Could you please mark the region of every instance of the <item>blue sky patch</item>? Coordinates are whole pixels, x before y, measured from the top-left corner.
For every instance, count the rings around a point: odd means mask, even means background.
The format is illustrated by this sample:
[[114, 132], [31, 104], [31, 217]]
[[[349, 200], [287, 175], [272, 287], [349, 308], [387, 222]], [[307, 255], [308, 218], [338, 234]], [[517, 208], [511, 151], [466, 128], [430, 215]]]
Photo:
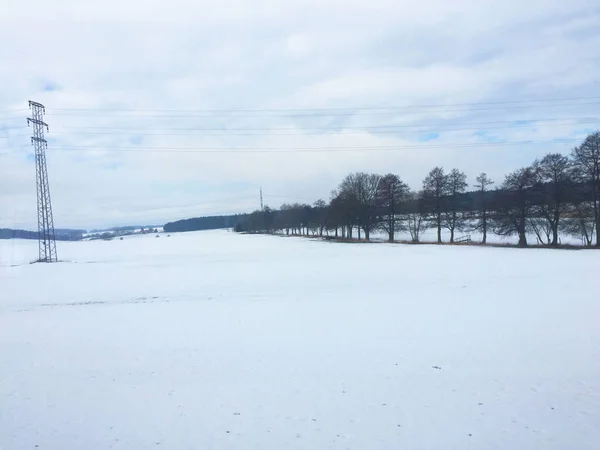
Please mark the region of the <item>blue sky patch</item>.
[[43, 92], [51, 92], [56, 91], [61, 89], [60, 84], [59, 86], [56, 82], [49, 80], [47, 80], [43, 82], [42, 88]]
[[478, 137], [485, 142], [489, 143], [493, 143], [502, 142], [503, 140], [495, 136], [491, 136], [487, 131], [482, 130], [474, 133], [474, 136]]
[[426, 142], [434, 140], [439, 138], [440, 136], [440, 134], [436, 132], [431, 132], [429, 133], [421, 134], [418, 139], [422, 142]]
[[531, 124], [533, 124], [537, 121], [529, 120], [519, 120], [512, 122], [513, 127], [514, 126], [521, 126]]
[[134, 135], [129, 138], [129, 143], [133, 145], [141, 145], [143, 139], [141, 135]]

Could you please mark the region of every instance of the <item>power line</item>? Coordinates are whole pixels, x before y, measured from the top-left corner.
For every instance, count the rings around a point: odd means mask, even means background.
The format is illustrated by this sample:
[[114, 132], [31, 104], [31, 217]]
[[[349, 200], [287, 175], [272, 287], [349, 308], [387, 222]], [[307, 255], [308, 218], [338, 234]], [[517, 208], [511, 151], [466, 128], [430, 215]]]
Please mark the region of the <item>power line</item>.
[[[539, 119], [516, 119], [504, 121], [468, 122], [456, 122], [452, 125], [470, 125], [477, 126], [491, 124], [508, 124], [516, 122], [539, 122], [571, 120], [591, 120], [595, 121], [600, 120], [600, 118], [587, 116], [579, 118], [561, 118]], [[230, 128], [223, 130], [223, 128], [164, 128], [163, 131], [194, 131], [198, 130], [203, 131], [276, 131], [290, 130], [291, 131], [298, 130], [298, 127], [290, 127], [284, 128], [279, 127], [275, 128]], [[411, 128], [415, 127], [428, 126], [432, 127], [438, 124], [426, 124], [416, 125], [412, 125], [386, 125], [364, 126], [358, 126], [342, 127], [345, 129], [375, 129], [395, 127], [400, 128]], [[131, 129], [136, 130], [144, 130], [155, 129], [155, 127], [150, 128], [132, 127], [109, 127], [99, 126], [97, 127], [61, 127], [64, 129], [90, 129], [94, 128], [99, 129], [127, 130]], [[322, 130], [335, 129], [334, 127], [301, 127], [305, 130]]]
[[[542, 145], [580, 142], [582, 139], [555, 139], [542, 141], [530, 140], [507, 142], [459, 143], [436, 144], [432, 145], [428, 144], [407, 146], [397, 146], [393, 145], [381, 146], [353, 146], [331, 147], [326, 146], [316, 147], [267, 148], [255, 147], [199, 147], [195, 148], [189, 147], [127, 147], [105, 146], [53, 146], [52, 151], [66, 151], [99, 150], [111, 152], [171, 153], [244, 153], [248, 154], [257, 153], [289, 154], [294, 153], [320, 153], [339, 152], [372, 151], [419, 150], [446, 148], [463, 148], [498, 147], [520, 145]], [[17, 151], [0, 153], [1, 156], [21, 153]]]
[[[0, 156], [4, 156], [9, 155], [16, 154], [20, 153], [17, 149], [28, 148], [30, 148], [30, 145], [27, 145], [23, 144], [25, 145], [15, 146], [11, 146], [11, 147], [13, 150], [13, 151], [4, 152], [0, 153]], [[16, 150], [18, 151], [14, 151], [14, 150]]]
[[16, 116], [14, 117], [0, 118], [0, 121], [17, 120], [22, 120], [26, 118], [23, 116]]
[[[21, 129], [28, 128], [28, 126], [26, 125], [21, 125], [17, 126], [5, 127], [0, 126], [0, 131], [10, 130], [17, 129]], [[22, 117], [21, 119], [23, 119]]]
[[[225, 136], [229, 135], [244, 136], [278, 135], [282, 136], [336, 134], [349, 134], [345, 130], [359, 130], [373, 134], [397, 133], [401, 130], [412, 130], [417, 132], [468, 131], [483, 131], [482, 126], [486, 129], [504, 129], [549, 126], [582, 125], [600, 123], [600, 117], [583, 117], [579, 118], [533, 119], [520, 120], [480, 122], [459, 122], [437, 126], [433, 124], [355, 126], [341, 127], [322, 127], [252, 128], [167, 128], [162, 130], [170, 133], [144, 133], [148, 136]], [[126, 127], [64, 127], [61, 129], [85, 130], [89, 129], [112, 130], [118, 131], [100, 131], [78, 132], [54, 131], [52, 135], [63, 135], [67, 134], [82, 135], [127, 135], [148, 130], [152, 130], [156, 128]], [[472, 125], [478, 128], [454, 128], [461, 125]], [[272, 133], [272, 131], [295, 131], [298, 133]], [[0, 139], [18, 137], [25, 135], [13, 135], [11, 136], [0, 136]], [[488, 127], [485, 125], [506, 124], [503, 126]], [[436, 128], [426, 129], [419, 129], [427, 126]], [[237, 133], [240, 131], [248, 131], [253, 133]], [[211, 131], [216, 133], [200, 133], [198, 132]], [[268, 131], [268, 133], [254, 133], [259, 131]], [[14, 129], [19, 129], [27, 127], [17, 127]]]
[[[247, 118], [260, 117], [329, 117], [352, 116], [368, 116], [395, 115], [406, 112], [412, 108], [420, 108], [417, 106], [413, 107], [407, 107], [394, 111], [379, 111], [369, 112], [344, 110], [348, 112], [319, 112], [319, 111], [308, 113], [287, 113], [283, 112], [262, 114], [257, 111], [258, 115], [239, 115], [223, 112], [208, 114], [204, 112], [179, 113], [169, 112], [153, 112], [120, 115], [116, 117], [134, 117], [139, 118], [143, 117], [180, 118], [196, 117], [200, 118], [223, 117]], [[496, 106], [477, 108], [447, 109], [441, 109], [433, 112], [441, 113], [444, 112], [465, 112], [480, 111], [503, 110], [533, 108], [543, 107], [545, 108], [571, 106], [578, 106], [595, 105], [600, 103], [600, 101], [592, 101], [594, 102], [577, 103], [526, 105]], [[56, 116], [71, 116], [76, 115], [80, 117], [114, 117], [115, 113], [111, 114], [107, 111], [100, 111], [87, 114], [82, 114], [81, 112], [65, 113], [50, 113], [47, 115]]]
[[[125, 112], [163, 112], [167, 113], [178, 112], [283, 112], [306, 111], [332, 111], [365, 110], [399, 109], [410, 108], [426, 108], [456, 106], [500, 105], [505, 104], [540, 103], [566, 102], [592, 100], [600, 100], [598, 96], [582, 97], [543, 99], [515, 100], [484, 102], [458, 103], [448, 103], [417, 105], [385, 106], [352, 107], [338, 108], [284, 108], [262, 109], [138, 109], [116, 108], [102, 108], [102, 111]], [[92, 108], [59, 108], [53, 110], [58, 112], [65, 111], [76, 111], [80, 112], [87, 111], [98, 111], [98, 109]]]
[[[289, 136], [336, 135], [378, 134], [423, 133], [462, 131], [479, 131], [509, 129], [516, 128], [569, 126], [573, 125], [600, 124], [600, 119], [595, 119], [590, 121], [582, 121], [575, 123], [552, 123], [546, 124], [532, 123], [480, 128], [438, 128], [409, 130], [405, 129], [397, 130], [398, 129], [385, 130], [377, 129], [383, 127], [353, 127], [343, 128], [337, 132], [335, 129], [324, 129], [320, 131], [309, 130], [308, 132], [303, 132], [295, 128], [295, 133], [289, 132], [283, 133], [259, 132], [244, 133], [236, 132], [232, 132], [228, 129], [220, 130], [215, 129], [212, 133], [186, 133], [180, 132], [158, 133], [144, 133], [144, 136]], [[53, 135], [110, 135], [117, 136], [130, 135], [135, 132], [78, 132], [72, 133], [60, 132], [53, 132]], [[347, 132], [344, 130], [363, 130], [361, 131]], [[13, 137], [26, 136], [24, 135], [14, 135]], [[10, 136], [0, 137], [6, 139]]]
[[414, 150], [438, 148], [463, 148], [486, 147], [520, 145], [528, 145], [553, 144], [579, 142], [581, 139], [556, 139], [541, 141], [531, 140], [507, 142], [494, 142], [472, 143], [455, 144], [451, 143], [430, 145], [432, 144], [404, 146], [391, 145], [383, 146], [345, 146], [293, 147], [284, 148], [266, 147], [200, 147], [196, 148], [186, 147], [137, 147], [127, 146], [123, 147], [113, 146], [54, 146], [52, 150], [65, 151], [79, 151], [83, 149], [92, 149], [109, 151], [130, 152], [141, 152], [148, 153], [153, 152], [176, 153], [271, 153], [286, 154], [298, 152], [317, 152], [374, 151], [386, 150], [390, 151], [399, 150]]
[[22, 108], [20, 109], [16, 109], [0, 110], [0, 114], [16, 113], [23, 112], [27, 112], [28, 110], [29, 109]]

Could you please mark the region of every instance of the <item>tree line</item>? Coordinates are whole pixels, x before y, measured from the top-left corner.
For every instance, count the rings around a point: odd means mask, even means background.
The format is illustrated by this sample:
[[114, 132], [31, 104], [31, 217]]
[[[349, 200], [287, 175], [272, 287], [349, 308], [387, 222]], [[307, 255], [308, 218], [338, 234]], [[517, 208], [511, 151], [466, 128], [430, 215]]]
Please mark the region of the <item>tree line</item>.
[[[18, 229], [0, 228], [0, 239], [24, 239], [37, 240], [39, 236], [38, 232]], [[64, 241], [74, 241], [81, 240], [86, 230], [62, 229], [55, 229], [55, 240]]]
[[202, 230], [222, 229], [225, 228], [234, 227], [236, 224], [244, 222], [247, 214], [239, 214], [237, 215], [230, 215], [210, 216], [186, 219], [176, 221], [167, 223], [162, 227], [165, 232], [182, 232]]
[[359, 172], [348, 174], [331, 194], [329, 202], [320, 199], [311, 204], [284, 204], [278, 211], [267, 207], [239, 218], [234, 230], [239, 232], [329, 236], [342, 239], [369, 239], [373, 231], [384, 231], [389, 241], [394, 241], [398, 232], [409, 232], [411, 242], [420, 242], [422, 231], [435, 228], [438, 243], [442, 243], [442, 230], [449, 231], [449, 242], [454, 242], [459, 232], [480, 231], [484, 245], [490, 232], [504, 236], [517, 235], [519, 246], [528, 246], [527, 235], [534, 235], [538, 243], [549, 246], [560, 245], [562, 235], [577, 236], [585, 246], [600, 246], [600, 131], [590, 135], [567, 156], [559, 153], [550, 153], [530, 165], [511, 172], [497, 185], [483, 172], [477, 176], [473, 185], [469, 186], [466, 174], [456, 168], [447, 172], [441, 167], [434, 167], [423, 180], [421, 189], [414, 191], [396, 174], [381, 174]]

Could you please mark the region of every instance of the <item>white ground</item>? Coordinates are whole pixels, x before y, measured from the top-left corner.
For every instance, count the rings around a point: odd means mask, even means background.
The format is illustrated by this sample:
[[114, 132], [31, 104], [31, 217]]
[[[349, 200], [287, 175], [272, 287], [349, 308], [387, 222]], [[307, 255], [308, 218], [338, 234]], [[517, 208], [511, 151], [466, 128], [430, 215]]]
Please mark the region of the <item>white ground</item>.
[[35, 241], [0, 241], [0, 449], [254, 449], [258, 450], [323, 449], [519, 449], [600, 449], [600, 252], [374, 244], [338, 244], [295, 238], [238, 235], [220, 231], [126, 238], [122, 240], [59, 243], [60, 265], [27, 264], [37, 256]]
[[[518, 235], [500, 236], [490, 231], [487, 235], [487, 244], [499, 244], [518, 245]], [[580, 237], [559, 233], [559, 243], [564, 245], [585, 246], [585, 244]], [[437, 230], [434, 228], [427, 228], [421, 232], [419, 238], [421, 243], [433, 243], [437, 242]], [[455, 231], [455, 238], [470, 236], [473, 243], [480, 243], [483, 237], [482, 233], [475, 231]], [[377, 242], [384, 242], [388, 240], [388, 234], [381, 230], [377, 230], [371, 233], [370, 240]], [[411, 237], [408, 231], [395, 232], [395, 241], [411, 241]], [[533, 233], [527, 233], [528, 246], [538, 246], [537, 236]], [[442, 241], [447, 244], [450, 239], [450, 232], [446, 229], [442, 229]], [[353, 237], [357, 237], [355, 227]], [[361, 233], [361, 238], [365, 235]]]

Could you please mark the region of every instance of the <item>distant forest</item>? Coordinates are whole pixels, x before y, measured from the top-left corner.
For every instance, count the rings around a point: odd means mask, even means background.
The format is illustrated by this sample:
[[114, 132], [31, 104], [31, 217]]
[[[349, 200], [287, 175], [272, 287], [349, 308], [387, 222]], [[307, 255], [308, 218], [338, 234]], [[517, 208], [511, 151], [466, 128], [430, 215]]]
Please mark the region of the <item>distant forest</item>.
[[239, 214], [237, 215], [227, 215], [192, 218], [166, 223], [163, 228], [165, 232], [181, 232], [201, 230], [221, 229], [226, 228], [232, 228], [246, 221], [247, 214]]
[[[0, 231], [0, 239], [29, 239], [38, 240], [38, 232], [25, 230], [2, 228]], [[80, 240], [85, 232], [85, 230], [57, 229], [55, 229], [55, 236], [56, 240], [69, 241], [73, 241]]]
[[[413, 242], [419, 242], [421, 233], [426, 229], [435, 228], [438, 242], [442, 243], [442, 229], [449, 230], [451, 243], [455, 241], [457, 232], [479, 231], [482, 235], [482, 243], [486, 244], [488, 233], [518, 236], [518, 246], [528, 246], [527, 235], [534, 234], [540, 244], [551, 246], [559, 246], [561, 234], [575, 236], [587, 246], [600, 246], [600, 131], [590, 135], [567, 156], [557, 153], [551, 153], [507, 175], [495, 190], [490, 188], [495, 184], [486, 173], [480, 173], [470, 191], [466, 174], [455, 168], [447, 174], [442, 167], [434, 167], [422, 182], [422, 189], [414, 191], [395, 174], [384, 175], [360, 172], [347, 175], [332, 193], [329, 202], [318, 200], [311, 204], [284, 204], [278, 211], [267, 207], [244, 216], [237, 216], [236, 231], [251, 233], [280, 233], [300, 235], [326, 235], [345, 239], [362, 238], [368, 240], [374, 230], [384, 231], [392, 242], [398, 231], [408, 231]], [[204, 219], [189, 219], [196, 222]]]
[[153, 229], [161, 227], [157, 225], [130, 225], [128, 226], [120, 226], [108, 228], [97, 229], [93, 229], [88, 232], [91, 233], [114, 232], [120, 232], [133, 231], [143, 229]]

